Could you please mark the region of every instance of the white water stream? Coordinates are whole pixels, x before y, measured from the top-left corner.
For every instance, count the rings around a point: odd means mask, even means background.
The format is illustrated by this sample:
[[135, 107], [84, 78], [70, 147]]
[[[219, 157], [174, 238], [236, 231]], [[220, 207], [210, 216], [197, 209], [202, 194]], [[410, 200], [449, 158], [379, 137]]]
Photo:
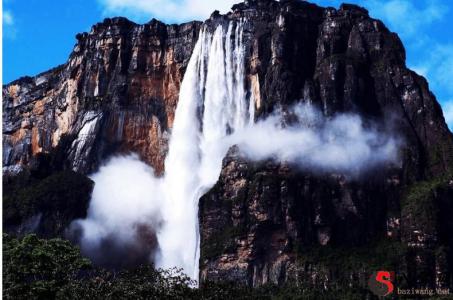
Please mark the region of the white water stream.
[[198, 214], [198, 201], [201, 195], [214, 185], [220, 174], [222, 160], [226, 150], [221, 141], [229, 134], [245, 126], [253, 116], [253, 107], [246, 98], [244, 68], [243, 22], [231, 22], [226, 26], [219, 25], [213, 34], [202, 29], [185, 73], [181, 89], [169, 146], [169, 152], [165, 162], [165, 176], [163, 184], [165, 199], [162, 210], [164, 223], [162, 230], [157, 234], [160, 247], [160, 256], [157, 261], [159, 267], [168, 268], [176, 266], [182, 267], [186, 273], [194, 279], [198, 279], [199, 241]]

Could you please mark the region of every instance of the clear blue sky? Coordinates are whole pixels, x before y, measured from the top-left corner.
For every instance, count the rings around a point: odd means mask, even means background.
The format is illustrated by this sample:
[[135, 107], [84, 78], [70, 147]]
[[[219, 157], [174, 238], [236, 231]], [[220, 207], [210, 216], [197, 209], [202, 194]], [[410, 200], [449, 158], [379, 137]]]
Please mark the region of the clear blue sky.
[[[34, 75], [65, 62], [75, 43], [75, 33], [88, 31], [92, 25], [106, 17], [125, 16], [138, 23], [146, 22], [154, 17], [167, 22], [180, 22], [195, 19], [204, 20], [215, 9], [225, 12], [234, 3], [241, 0], [61, 0], [57, 1], [45, 0], [3, 0], [3, 82], [6, 83], [25, 75]], [[447, 0], [350, 0], [346, 2], [359, 4], [368, 8], [372, 16], [383, 20], [389, 28], [399, 34], [406, 48], [409, 67], [428, 78], [431, 88], [444, 108], [444, 115], [453, 130], [453, 20], [453, 1]], [[338, 7], [342, 1], [336, 0], [311, 0], [311, 2], [324, 6]]]

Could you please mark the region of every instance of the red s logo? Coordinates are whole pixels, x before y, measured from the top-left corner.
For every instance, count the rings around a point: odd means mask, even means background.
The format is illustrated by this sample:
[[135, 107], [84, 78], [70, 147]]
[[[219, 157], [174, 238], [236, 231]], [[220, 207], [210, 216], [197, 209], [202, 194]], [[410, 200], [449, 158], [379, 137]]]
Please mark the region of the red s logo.
[[379, 271], [374, 273], [370, 276], [368, 284], [370, 289], [375, 295], [379, 296], [384, 297], [390, 294], [394, 291], [394, 287], [393, 282], [395, 278], [395, 274], [394, 272], [384, 271]]
[[376, 281], [381, 283], [387, 286], [387, 293], [382, 296], [386, 296], [392, 293], [394, 289], [394, 287], [392, 281], [391, 281], [393, 277], [391, 273], [387, 271], [378, 271], [375, 280], [376, 278]]

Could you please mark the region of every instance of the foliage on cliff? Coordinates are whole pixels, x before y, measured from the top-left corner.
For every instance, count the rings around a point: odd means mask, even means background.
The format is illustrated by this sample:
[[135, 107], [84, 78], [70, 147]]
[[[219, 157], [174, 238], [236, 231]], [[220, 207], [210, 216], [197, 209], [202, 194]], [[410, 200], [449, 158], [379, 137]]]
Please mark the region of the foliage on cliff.
[[364, 291], [355, 291], [347, 288], [328, 291], [309, 289], [305, 286], [294, 283], [279, 287], [268, 285], [255, 289], [228, 282], [215, 283], [206, 281], [200, 288], [192, 288], [194, 282], [178, 270], [156, 270], [149, 266], [142, 266], [135, 269], [118, 271], [111, 271], [94, 267], [88, 259], [82, 257], [78, 248], [73, 246], [70, 242], [60, 239], [41, 239], [34, 235], [28, 235], [19, 240], [4, 233], [3, 238], [3, 287], [4, 299], [233, 299], [329, 299], [341, 297], [345, 299], [360, 299]]

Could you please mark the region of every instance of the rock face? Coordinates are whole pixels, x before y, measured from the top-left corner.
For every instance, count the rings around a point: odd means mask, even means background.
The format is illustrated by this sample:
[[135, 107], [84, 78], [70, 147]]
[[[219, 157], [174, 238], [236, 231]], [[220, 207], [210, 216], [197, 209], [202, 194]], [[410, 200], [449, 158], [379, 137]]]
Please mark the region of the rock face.
[[37, 178], [37, 174], [31, 175], [22, 174], [17, 177], [4, 178], [3, 184], [6, 188], [3, 191], [3, 224], [4, 232], [17, 236], [22, 236], [32, 232], [40, 236], [49, 238], [58, 237], [65, 237], [68, 226], [75, 220], [86, 217], [92, 190], [94, 186], [94, 182], [85, 176], [81, 174], [71, 171], [57, 171], [42, 179]]
[[301, 1], [248, 1], [233, 7], [233, 12], [225, 16], [213, 15], [209, 21], [215, 23], [225, 19], [247, 19], [248, 82], [256, 100], [257, 120], [273, 111], [276, 105], [284, 107], [301, 98], [320, 107], [327, 117], [342, 112], [355, 112], [370, 120], [389, 126], [403, 137], [405, 145], [401, 151], [402, 163], [399, 167], [385, 167], [356, 179], [340, 174], [315, 174], [300, 171], [288, 164], [269, 162], [249, 163], [233, 148], [224, 160], [221, 175], [215, 187], [202, 197], [200, 205], [201, 259], [201, 280], [231, 280], [253, 286], [294, 280], [328, 289], [342, 282], [346, 286], [364, 288], [371, 273], [386, 267], [396, 271], [399, 286], [422, 286], [439, 287], [452, 286], [452, 225], [445, 214], [453, 209], [453, 137], [446, 125], [440, 108], [425, 79], [405, 67], [405, 51], [397, 35], [390, 32], [381, 21], [370, 18], [365, 9], [352, 5], [342, 5], [339, 9], [323, 8]]
[[[256, 120], [265, 117], [277, 107], [286, 107], [301, 99], [319, 106], [327, 117], [342, 112], [354, 112], [395, 131], [404, 139], [401, 167], [386, 167], [354, 180], [342, 174], [317, 174], [300, 171], [288, 164], [269, 161], [253, 163], [246, 161], [233, 147], [225, 158], [219, 181], [200, 201], [201, 259], [200, 280], [231, 280], [254, 286], [296, 280], [325, 289], [337, 285], [364, 287], [371, 273], [384, 268], [396, 271], [400, 284], [439, 287], [452, 286], [453, 260], [453, 225], [449, 217], [453, 211], [453, 136], [446, 126], [441, 110], [425, 79], [405, 67], [405, 51], [397, 35], [389, 31], [381, 21], [370, 18], [366, 9], [344, 4], [338, 9], [321, 7], [302, 1], [249, 0], [234, 6], [226, 16], [215, 12], [205, 23], [210, 31], [218, 24], [230, 20], [244, 20], [246, 53], [246, 86], [255, 98]], [[38, 153], [51, 151], [65, 135], [69, 143], [66, 165], [74, 170], [85, 173], [95, 170], [101, 161], [112, 153], [135, 151], [161, 174], [181, 81], [201, 25], [197, 22], [168, 26], [154, 20], [144, 25], [138, 25], [122, 18], [115, 18], [93, 26], [90, 33], [81, 34], [67, 63], [33, 78], [22, 78], [3, 87], [3, 160], [5, 172], [14, 172], [30, 163]]]
[[85, 173], [94, 170], [101, 160], [112, 153], [133, 151], [137, 153], [160, 173], [163, 169], [163, 161], [166, 152], [168, 131], [172, 124], [178, 97], [180, 84], [198, 34], [200, 23], [194, 22], [178, 25], [167, 25], [155, 20], [143, 25], [138, 25], [124, 18], [107, 19], [93, 26], [90, 32], [76, 35], [77, 42], [66, 64], [31, 78], [27, 77], [19, 79], [3, 87], [3, 163], [5, 171], [17, 171], [22, 165], [28, 165], [35, 155], [42, 152], [47, 153], [58, 144], [62, 136], [66, 135], [72, 137], [72, 146], [68, 153], [68, 164], [74, 170]]

